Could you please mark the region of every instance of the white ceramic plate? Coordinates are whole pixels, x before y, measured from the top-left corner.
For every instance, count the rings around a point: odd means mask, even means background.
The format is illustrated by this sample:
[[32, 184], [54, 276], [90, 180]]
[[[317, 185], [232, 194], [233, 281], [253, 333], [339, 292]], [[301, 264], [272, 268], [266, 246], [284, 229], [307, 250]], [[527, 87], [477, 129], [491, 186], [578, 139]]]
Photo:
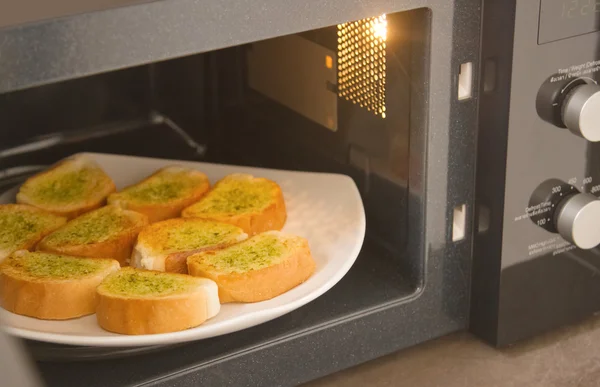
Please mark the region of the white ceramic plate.
[[[0, 308], [0, 321], [4, 330], [16, 336], [34, 340], [63, 344], [93, 346], [134, 346], [167, 344], [198, 340], [234, 332], [266, 322], [296, 309], [317, 298], [336, 284], [348, 271], [353, 264], [361, 248], [365, 233], [365, 218], [363, 204], [357, 188], [352, 179], [344, 175], [287, 171], [183, 161], [89, 153], [90, 157], [94, 158], [114, 180], [118, 189], [140, 180], [165, 165], [179, 164], [198, 169], [207, 174], [212, 183], [228, 174], [238, 172], [247, 173], [272, 179], [282, 187], [288, 211], [288, 219], [283, 230], [307, 238], [316, 263], [316, 271], [305, 283], [271, 300], [250, 304], [225, 304], [218, 315], [198, 327], [174, 333], [132, 336], [115, 334], [103, 330], [97, 325], [95, 315], [64, 321], [46, 321], [17, 315]], [[0, 203], [13, 203], [17, 189], [15, 189], [0, 196]]]

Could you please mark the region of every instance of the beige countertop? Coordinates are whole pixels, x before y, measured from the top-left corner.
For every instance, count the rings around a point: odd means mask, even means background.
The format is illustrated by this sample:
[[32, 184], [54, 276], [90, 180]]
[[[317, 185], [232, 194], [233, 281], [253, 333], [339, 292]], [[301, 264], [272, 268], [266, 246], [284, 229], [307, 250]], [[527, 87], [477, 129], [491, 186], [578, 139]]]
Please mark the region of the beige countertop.
[[510, 348], [499, 350], [486, 345], [467, 333], [457, 333], [419, 345], [326, 377], [305, 385], [305, 387], [364, 387], [404, 386], [417, 387], [514, 387], [600, 387], [600, 317], [593, 317], [579, 324], [563, 328], [518, 344]]

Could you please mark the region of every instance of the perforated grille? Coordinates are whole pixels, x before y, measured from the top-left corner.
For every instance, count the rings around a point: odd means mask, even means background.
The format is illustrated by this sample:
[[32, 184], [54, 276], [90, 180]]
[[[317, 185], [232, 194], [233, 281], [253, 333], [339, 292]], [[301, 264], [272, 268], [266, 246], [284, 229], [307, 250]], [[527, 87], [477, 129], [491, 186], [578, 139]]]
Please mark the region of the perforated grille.
[[385, 97], [386, 75], [386, 46], [387, 24], [386, 15], [370, 18], [338, 25], [338, 67], [338, 95], [384, 118], [386, 114]]

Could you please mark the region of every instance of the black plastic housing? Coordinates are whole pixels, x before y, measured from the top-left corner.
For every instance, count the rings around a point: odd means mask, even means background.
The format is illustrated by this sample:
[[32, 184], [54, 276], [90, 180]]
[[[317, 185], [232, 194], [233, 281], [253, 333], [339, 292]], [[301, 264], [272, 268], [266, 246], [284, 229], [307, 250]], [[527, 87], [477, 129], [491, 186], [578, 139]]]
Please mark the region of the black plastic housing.
[[[565, 192], [588, 192], [597, 195], [600, 189], [599, 144], [589, 142], [565, 129], [560, 112], [562, 101], [571, 88], [582, 83], [599, 81], [600, 33], [593, 31], [580, 35], [568, 33], [571, 20], [558, 21], [551, 31], [561, 39], [540, 39], [540, 14], [545, 6], [558, 5], [548, 1], [485, 0], [482, 24], [482, 64], [494, 64], [482, 67], [482, 78], [495, 77], [497, 86], [486, 90], [485, 84], [480, 85], [479, 130], [476, 187], [476, 216], [479, 221], [474, 236], [470, 330], [491, 344], [502, 347], [580, 320], [600, 311], [600, 285], [597, 274], [600, 267], [600, 249], [581, 250], [561, 238], [553, 227], [538, 224], [527, 215], [532, 198], [551, 198], [551, 192], [540, 192], [561, 184]], [[555, 182], [546, 187], [548, 181]]]

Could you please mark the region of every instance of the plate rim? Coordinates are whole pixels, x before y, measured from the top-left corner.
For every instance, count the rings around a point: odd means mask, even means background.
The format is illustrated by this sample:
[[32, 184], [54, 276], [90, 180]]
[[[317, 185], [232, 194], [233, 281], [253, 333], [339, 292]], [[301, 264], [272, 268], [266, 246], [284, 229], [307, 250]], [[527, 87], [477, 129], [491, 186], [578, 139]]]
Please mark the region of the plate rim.
[[[204, 335], [200, 337], [194, 334], [196, 329], [203, 325], [180, 331], [156, 334], [134, 335], [117, 335], [95, 336], [38, 331], [11, 326], [0, 320], [0, 328], [3, 332], [19, 338], [55, 344], [94, 347], [133, 347], [174, 344], [199, 341], [217, 337], [245, 330], [273, 320], [306, 305], [320, 297], [338, 283], [348, 272], [354, 264], [362, 248], [366, 234], [366, 217], [364, 205], [359, 189], [353, 179], [348, 175], [326, 172], [301, 171], [230, 164], [213, 163], [200, 161], [171, 159], [92, 152], [81, 152], [70, 155], [84, 155], [142, 160], [150, 160], [220, 167], [258, 170], [294, 174], [332, 176], [346, 180], [352, 188], [352, 192], [356, 200], [358, 219], [356, 230], [360, 236], [349, 254], [350, 258], [343, 261], [343, 265], [324, 283], [316, 289], [303, 296], [285, 304], [254, 311], [221, 322], [214, 328], [221, 330], [221, 333]], [[252, 320], [252, 324], [239, 328], [234, 327], [244, 320]], [[81, 318], [91, 317], [96, 314], [92, 314]], [[12, 313], [4, 309], [3, 312]]]

